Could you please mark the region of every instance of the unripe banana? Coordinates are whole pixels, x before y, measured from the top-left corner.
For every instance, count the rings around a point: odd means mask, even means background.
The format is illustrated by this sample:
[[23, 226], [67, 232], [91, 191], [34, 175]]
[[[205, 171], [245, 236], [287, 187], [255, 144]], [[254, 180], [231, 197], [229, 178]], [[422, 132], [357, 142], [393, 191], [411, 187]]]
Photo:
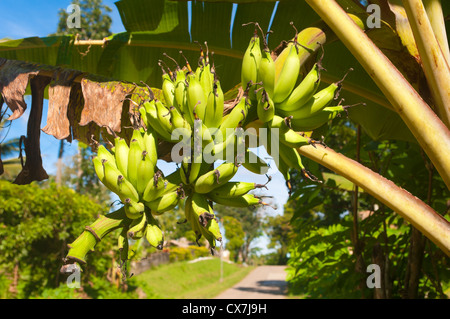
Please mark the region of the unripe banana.
[[320, 73], [321, 67], [319, 63], [316, 63], [295, 89], [291, 93], [285, 100], [278, 104], [276, 104], [276, 108], [287, 112], [292, 111], [299, 109], [303, 105], [311, 99], [316, 92], [320, 84]]
[[197, 215], [194, 214], [192, 206], [192, 196], [188, 196], [186, 199], [185, 204], [185, 214], [186, 220], [190, 223], [191, 227], [195, 234], [197, 244], [199, 245], [198, 241], [201, 237], [202, 235], [201, 226]]
[[142, 161], [143, 153], [143, 149], [140, 144], [138, 140], [134, 139], [133, 138], [130, 142], [130, 146], [128, 156], [128, 164], [127, 173], [128, 179], [135, 188], [137, 188], [137, 183], [139, 171], [138, 168], [139, 163]]
[[286, 185], [288, 189], [288, 190], [290, 194], [292, 189], [291, 182], [290, 169], [289, 167], [284, 161], [282, 157], [280, 157], [278, 163], [277, 162], [277, 167], [280, 172], [283, 176], [285, 180]]
[[157, 149], [157, 138], [155, 133], [152, 128], [147, 128], [146, 132], [144, 132], [143, 137], [144, 146], [144, 150], [147, 152], [150, 159], [153, 163], [155, 166], [157, 163], [158, 158]]
[[147, 223], [147, 220], [145, 214], [142, 214], [141, 217], [134, 219], [131, 223], [127, 233], [128, 238], [135, 240], [142, 238], [145, 234], [146, 227]]
[[232, 197], [221, 197], [210, 193], [206, 195], [216, 203], [219, 204], [234, 207], [247, 207], [259, 205], [267, 205], [267, 204], [253, 194], [245, 194], [240, 196]]
[[272, 120], [273, 117], [275, 113], [275, 108], [274, 103], [268, 93], [264, 90], [263, 89], [262, 94], [260, 99], [258, 99], [257, 110], [257, 114], [259, 119], [264, 123], [268, 122], [268, 121]]
[[238, 169], [234, 162], [230, 163], [225, 162], [217, 167], [216, 169], [208, 172], [204, 174], [198, 178], [194, 185], [194, 192], [203, 194], [211, 192], [214, 189], [222, 185], [227, 182], [232, 178], [233, 178], [236, 173]]
[[244, 95], [234, 107], [230, 113], [224, 118], [220, 126], [220, 129], [222, 134], [223, 140], [226, 140], [227, 134], [227, 129], [234, 129], [243, 124], [245, 120], [248, 113], [247, 99]]
[[283, 160], [289, 167], [297, 170], [300, 172], [304, 171], [305, 169], [304, 165], [303, 165], [301, 157], [297, 150], [297, 149], [290, 147], [287, 146], [282, 143], [281, 142], [279, 146], [280, 152], [280, 156]]
[[215, 189], [206, 195], [208, 196], [213, 195], [211, 196], [226, 197], [236, 197], [241, 196], [248, 193], [250, 191], [255, 189], [259, 187], [259, 185], [255, 183], [247, 182], [227, 182], [226, 184]]
[[260, 45], [260, 39], [257, 34], [257, 30], [255, 27], [255, 31], [244, 54], [242, 62], [241, 73], [241, 85], [243, 90], [249, 89], [249, 99], [255, 99], [256, 95], [254, 91], [255, 89], [255, 83], [259, 82], [258, 73], [262, 55]]
[[207, 239], [210, 244], [213, 249], [216, 243], [214, 242], [217, 240], [221, 241], [222, 237], [212, 208], [209, 204], [205, 195], [194, 193], [192, 196], [192, 210], [194, 217], [198, 219], [200, 223], [200, 229], [203, 236]]
[[149, 181], [152, 180], [155, 172], [155, 164], [150, 158], [147, 152], [143, 151], [142, 155], [141, 160], [138, 164], [137, 184], [136, 187], [137, 190], [139, 195], [142, 196]]
[[206, 95], [200, 82], [198, 78], [193, 74], [189, 74], [187, 77], [188, 81], [187, 94], [187, 103], [190, 114], [194, 114], [194, 119], [200, 119], [203, 123], [205, 119], [205, 115], [207, 100]]
[[104, 159], [102, 163], [103, 169], [103, 174], [99, 175], [104, 177], [101, 180], [103, 184], [113, 192], [118, 195], [121, 200], [124, 201], [128, 198], [137, 202], [139, 200], [139, 196], [135, 188], [122, 174], [115, 165], [105, 160]]
[[282, 118], [278, 116], [273, 117], [275, 120], [268, 123], [268, 129], [274, 128], [278, 128], [279, 132], [278, 136], [280, 141], [287, 146], [295, 148], [302, 147], [300, 146], [311, 144], [313, 141], [308, 137], [296, 132], [289, 127], [290, 123], [290, 118]]
[[300, 62], [298, 54], [299, 52], [296, 41], [289, 49], [290, 50], [288, 56], [287, 56], [282, 69], [278, 77], [275, 82], [273, 97], [272, 99], [274, 103], [280, 103], [284, 101], [289, 95], [292, 91], [295, 86], [300, 70]]
[[[143, 107], [145, 108], [139, 108], [141, 115], [145, 114], [145, 117], [147, 119], [147, 123], [144, 123], [148, 129], [149, 127], [155, 131], [159, 136], [165, 140], [170, 142], [171, 140], [171, 134], [163, 127], [158, 118], [158, 114], [155, 100], [150, 100], [152, 101], [147, 101], [143, 103]], [[145, 109], [145, 113], [144, 112]]]
[[338, 83], [333, 83], [313, 95], [305, 104], [299, 105], [297, 109], [289, 111], [277, 108], [278, 113], [283, 116], [292, 116], [293, 119], [302, 119], [310, 117], [320, 111], [324, 108], [330, 105], [332, 101], [336, 99], [339, 92], [340, 86]]
[[258, 71], [259, 79], [262, 83], [265, 90], [270, 97], [272, 97], [274, 92], [275, 80], [275, 63], [272, 57], [269, 48], [265, 47], [262, 52], [262, 56], [259, 67]]
[[142, 196], [142, 199], [146, 202], [150, 202], [154, 200], [159, 197], [159, 191], [161, 190], [165, 190], [165, 180], [163, 176], [159, 173], [155, 173], [152, 179], [150, 179], [146, 187]]
[[169, 110], [171, 115], [171, 120], [173, 125], [173, 129], [183, 130], [182, 131], [182, 136], [186, 136], [185, 135], [190, 133], [192, 129], [190, 124], [176, 108], [172, 106]]
[[171, 78], [170, 75], [163, 70], [162, 81], [162, 90], [164, 98], [165, 104], [169, 107], [174, 105], [174, 90], [175, 86], [174, 83]]
[[163, 248], [164, 239], [164, 235], [162, 230], [159, 224], [156, 219], [151, 215], [153, 214], [148, 214], [147, 218], [146, 235], [145, 235], [147, 240], [150, 245], [160, 250]]
[[98, 156], [100, 160], [104, 159], [108, 161], [114, 165], [116, 165], [115, 157], [104, 145], [100, 144], [99, 145], [97, 151], [97, 156]]
[[290, 123], [292, 128], [296, 131], [305, 132], [311, 131], [318, 128], [332, 120], [338, 116], [346, 108], [341, 105], [337, 106], [329, 106], [322, 109], [322, 110], [307, 118], [295, 119], [291, 119]]
[[179, 200], [180, 196], [180, 192], [178, 190], [174, 190], [174, 191], [169, 192], [158, 198], [154, 200], [149, 202], [145, 202], [145, 205], [153, 211], [158, 214], [164, 213], [165, 212], [171, 210], [178, 205]]
[[221, 87], [220, 82], [218, 80], [214, 82], [212, 91], [208, 95], [207, 105], [205, 115], [205, 124], [208, 128], [212, 128], [217, 129], [219, 128], [222, 121], [224, 108], [224, 94]]
[[130, 199], [131, 198], [126, 198], [124, 202], [124, 206], [125, 212], [127, 217], [132, 220], [140, 218], [143, 214], [145, 210], [145, 206], [142, 202], [138, 202]]
[[[174, 90], [175, 94], [175, 105], [180, 113], [182, 114], [187, 113], [187, 108], [186, 103], [187, 105], [186, 96], [186, 70], [182, 69], [176, 72], [176, 77]], [[190, 121], [191, 120], [192, 120], [189, 115], [186, 115], [186, 120]]]
[[128, 159], [129, 147], [125, 139], [124, 139], [120, 137], [116, 137], [115, 140], [115, 159], [116, 165], [121, 173], [123, 174], [125, 178], [128, 178], [128, 174], [127, 170], [128, 164]]
[[157, 114], [158, 120], [160, 121], [161, 125], [166, 132], [170, 135], [171, 135], [174, 126], [173, 125], [171, 121], [171, 114], [168, 108], [159, 100], [158, 99], [155, 103]]

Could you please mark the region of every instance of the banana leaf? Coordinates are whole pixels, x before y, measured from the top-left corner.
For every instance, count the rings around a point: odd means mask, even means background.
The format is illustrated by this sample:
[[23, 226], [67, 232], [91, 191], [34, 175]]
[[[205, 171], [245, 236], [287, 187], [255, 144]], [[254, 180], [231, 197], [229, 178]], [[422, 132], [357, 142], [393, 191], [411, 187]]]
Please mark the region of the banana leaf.
[[[315, 25], [327, 29], [316, 13], [303, 1], [292, 0], [274, 1], [184, 1], [154, 0], [121, 0], [116, 2], [126, 32], [115, 34], [101, 41], [80, 40], [70, 36], [36, 37], [12, 40], [0, 40], [0, 89], [7, 105], [13, 112], [11, 119], [18, 119], [27, 107], [21, 95], [31, 93], [27, 80], [36, 75], [53, 79], [45, 94], [49, 101], [49, 126], [43, 131], [60, 139], [77, 139], [88, 144], [99, 138], [100, 132], [106, 136], [114, 131], [120, 134], [128, 134], [120, 129], [129, 124], [128, 113], [131, 109], [128, 102], [121, 102], [131, 93], [145, 91], [139, 83], [144, 82], [154, 89], [161, 86], [161, 71], [157, 61], [162, 60], [171, 68], [175, 68], [176, 63], [164, 56], [168, 55], [183, 66], [185, 62], [180, 50], [194, 68], [199, 57], [201, 47], [211, 53], [224, 91], [235, 89], [240, 81], [241, 58], [248, 44], [254, 28], [249, 22], [258, 22], [264, 31], [273, 30], [269, 37], [269, 47], [274, 50], [281, 42], [294, 38], [295, 31], [290, 22], [299, 30]], [[399, 116], [391, 110], [390, 106], [370, 77], [345, 47], [335, 38], [330, 30], [325, 30], [329, 41], [325, 44], [323, 65], [326, 69], [323, 76], [324, 84], [339, 80], [349, 69], [354, 68], [345, 80], [341, 94], [346, 104], [366, 103], [349, 109], [349, 118], [360, 125], [373, 140], [392, 139], [416, 141]], [[414, 84], [426, 90], [423, 84], [423, 75], [408, 33], [398, 31], [398, 11], [393, 11], [386, 0], [367, 1], [382, 5], [381, 28], [366, 30], [369, 36], [407, 77]], [[340, 5], [350, 13], [355, 14], [365, 21], [369, 15], [364, 6], [355, 0], [339, 0]], [[89, 101], [97, 101], [95, 106], [88, 106]], [[94, 115], [95, 107], [104, 108]], [[59, 89], [66, 92], [61, 95], [56, 93]], [[56, 114], [62, 114], [63, 119], [57, 119]], [[58, 82], [63, 76], [67, 80]], [[108, 114], [109, 118], [101, 117]]]

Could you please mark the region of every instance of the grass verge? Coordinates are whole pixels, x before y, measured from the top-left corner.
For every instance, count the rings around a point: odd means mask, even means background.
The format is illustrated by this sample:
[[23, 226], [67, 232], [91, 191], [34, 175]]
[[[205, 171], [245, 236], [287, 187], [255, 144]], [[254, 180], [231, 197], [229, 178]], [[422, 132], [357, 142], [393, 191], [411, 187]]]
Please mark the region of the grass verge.
[[220, 282], [221, 271], [219, 258], [213, 258], [190, 263], [186, 261], [165, 265], [150, 269], [136, 276], [136, 280], [142, 283], [142, 289], [147, 295], [149, 299], [210, 299], [236, 284], [244, 278], [254, 267], [248, 266], [247, 268], [237, 264], [222, 263], [223, 269], [223, 280]]

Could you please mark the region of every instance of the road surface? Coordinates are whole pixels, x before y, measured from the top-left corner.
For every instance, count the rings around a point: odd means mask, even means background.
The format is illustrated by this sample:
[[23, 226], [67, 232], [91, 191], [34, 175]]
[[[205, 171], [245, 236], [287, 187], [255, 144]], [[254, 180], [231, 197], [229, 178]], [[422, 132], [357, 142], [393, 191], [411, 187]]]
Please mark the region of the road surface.
[[285, 280], [286, 276], [285, 270], [286, 266], [259, 266], [251, 272], [240, 282], [231, 288], [218, 295], [215, 299], [286, 299], [287, 285]]

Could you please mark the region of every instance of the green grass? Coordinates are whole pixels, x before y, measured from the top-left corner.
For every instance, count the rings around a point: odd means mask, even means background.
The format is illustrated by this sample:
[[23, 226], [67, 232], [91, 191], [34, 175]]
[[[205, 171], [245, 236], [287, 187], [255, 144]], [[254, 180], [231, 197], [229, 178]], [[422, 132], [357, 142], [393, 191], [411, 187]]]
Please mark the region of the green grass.
[[244, 267], [240, 265], [223, 262], [223, 281], [220, 283], [220, 258], [203, 260], [193, 263], [189, 263], [185, 261], [161, 266], [148, 270], [136, 276], [136, 280], [143, 283], [142, 288], [149, 298], [154, 299], [209, 299], [213, 298], [225, 290], [240, 282], [254, 267]]

